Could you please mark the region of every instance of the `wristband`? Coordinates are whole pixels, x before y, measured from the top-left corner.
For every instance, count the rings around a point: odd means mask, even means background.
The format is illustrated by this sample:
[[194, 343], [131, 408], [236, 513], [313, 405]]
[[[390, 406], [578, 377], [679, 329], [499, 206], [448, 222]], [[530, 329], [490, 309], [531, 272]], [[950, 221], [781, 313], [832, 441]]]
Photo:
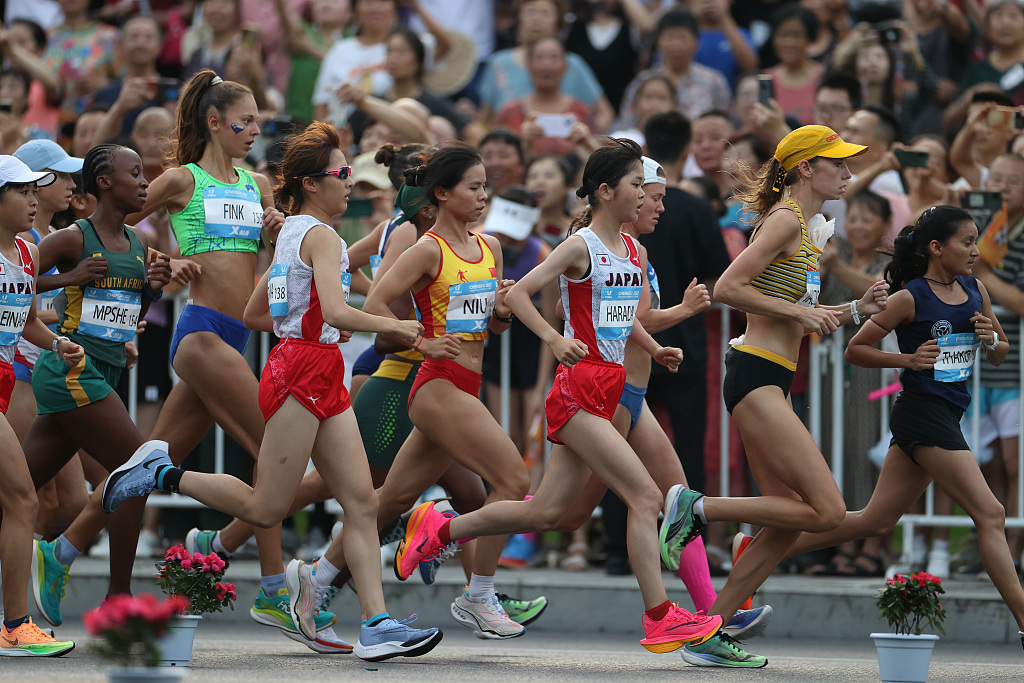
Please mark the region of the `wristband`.
[[993, 331], [993, 342], [991, 345], [987, 344], [983, 344], [987, 350], [991, 351], [996, 349], [1000, 342], [997, 332]]
[[850, 310], [854, 324], [856, 325], [860, 325], [862, 321], [862, 318], [857, 308], [857, 300], [850, 301]]
[[71, 341], [65, 336], [57, 336], [53, 341], [51, 346], [53, 353], [55, 357], [58, 361], [63, 361], [58, 349], [59, 345], [62, 341], [69, 342]]
[[163, 289], [158, 290], [156, 293], [152, 292], [148, 286], [148, 281], [143, 288], [143, 294], [152, 302], [158, 301], [162, 298], [163, 294]]
[[421, 344], [425, 337], [421, 335], [415, 343], [411, 348], [414, 350], [418, 351], [419, 349], [418, 348], [420, 344]]
[[511, 324], [514, 318], [514, 315], [510, 313], [510, 315], [506, 318], [502, 317], [498, 315], [495, 308], [492, 312], [492, 317], [497, 321], [501, 323], [507, 324]]

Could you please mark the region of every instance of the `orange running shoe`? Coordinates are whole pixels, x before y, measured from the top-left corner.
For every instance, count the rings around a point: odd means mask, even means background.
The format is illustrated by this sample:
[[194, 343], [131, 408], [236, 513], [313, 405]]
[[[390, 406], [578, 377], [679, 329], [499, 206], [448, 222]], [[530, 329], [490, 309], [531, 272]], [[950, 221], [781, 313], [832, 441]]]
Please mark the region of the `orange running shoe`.
[[646, 636], [640, 644], [650, 652], [663, 653], [674, 651], [688, 643], [702, 643], [717, 633], [722, 625], [722, 618], [718, 616], [707, 616], [702, 613], [695, 615], [673, 603], [665, 617], [657, 622], [644, 615], [642, 621]]
[[[753, 539], [741, 532], [735, 535], [733, 539], [732, 552], [732, 560], [734, 565], [740, 556], [745, 550]], [[741, 610], [750, 610], [752, 606], [752, 595], [741, 605]]]
[[73, 650], [76, 645], [71, 641], [59, 641], [44, 632], [30, 619], [10, 632], [5, 625], [0, 625], [0, 656], [7, 656], [50, 657], [63, 655]]
[[395, 555], [394, 570], [398, 579], [403, 581], [413, 574], [421, 562], [429, 560], [438, 555], [445, 547], [438, 537], [437, 531], [449, 518], [434, 509], [434, 502], [430, 501], [422, 504], [414, 509], [407, 523], [405, 537], [400, 543]]

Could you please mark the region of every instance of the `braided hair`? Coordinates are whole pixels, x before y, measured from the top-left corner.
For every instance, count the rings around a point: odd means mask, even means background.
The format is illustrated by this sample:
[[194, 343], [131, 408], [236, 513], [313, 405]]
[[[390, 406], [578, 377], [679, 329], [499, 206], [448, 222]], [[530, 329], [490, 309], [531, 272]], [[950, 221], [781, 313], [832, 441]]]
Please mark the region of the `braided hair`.
[[116, 153], [120, 150], [131, 150], [123, 145], [112, 143], [106, 143], [91, 148], [85, 156], [82, 170], [83, 186], [86, 193], [91, 194], [99, 200], [100, 192], [97, 181], [99, 176], [109, 173], [112, 169]]

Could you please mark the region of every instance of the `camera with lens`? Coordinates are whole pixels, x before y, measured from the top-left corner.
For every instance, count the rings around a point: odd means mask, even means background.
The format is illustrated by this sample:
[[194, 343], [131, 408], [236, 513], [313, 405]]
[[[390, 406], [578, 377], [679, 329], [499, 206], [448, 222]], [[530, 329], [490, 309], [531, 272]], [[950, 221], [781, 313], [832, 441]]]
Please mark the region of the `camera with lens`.
[[886, 45], [897, 45], [900, 41], [900, 32], [896, 25], [894, 20], [872, 23], [872, 28], [877, 32], [882, 43]]

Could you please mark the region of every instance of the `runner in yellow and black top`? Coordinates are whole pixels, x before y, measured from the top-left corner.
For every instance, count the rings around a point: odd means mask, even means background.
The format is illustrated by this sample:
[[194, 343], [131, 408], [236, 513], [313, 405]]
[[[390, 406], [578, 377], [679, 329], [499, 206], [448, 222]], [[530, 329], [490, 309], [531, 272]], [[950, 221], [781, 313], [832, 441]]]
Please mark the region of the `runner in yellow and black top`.
[[[140, 210], [146, 201], [148, 184], [142, 173], [142, 161], [134, 151], [118, 145], [101, 145], [90, 150], [83, 163], [84, 189], [98, 198], [97, 208], [90, 217], [44, 238], [39, 245], [41, 271], [45, 272], [55, 265], [62, 274], [74, 270], [82, 259], [103, 259], [100, 277], [82, 285], [66, 287], [57, 297], [58, 334], [70, 337], [86, 349], [86, 357], [71, 369], [49, 354], [41, 353], [33, 372], [33, 386], [39, 413], [26, 436], [24, 447], [36, 488], [52, 478], [80, 448], [88, 451], [109, 471], [123, 464], [144, 442], [114, 389], [125, 365], [124, 344], [135, 336], [137, 322], [159, 296], [172, 275], [168, 257], [153, 251], [147, 264], [148, 239], [145, 234], [125, 226], [126, 215]], [[74, 546], [64, 534], [52, 543], [38, 542], [33, 559], [33, 593], [43, 617], [56, 626], [61, 623], [60, 602], [71, 562], [85, 545]], [[111, 520], [112, 565], [121, 563], [125, 554], [133, 560], [139, 527], [137, 520]], [[130, 570], [125, 580], [118, 582], [112, 569], [110, 592], [130, 591]]]

